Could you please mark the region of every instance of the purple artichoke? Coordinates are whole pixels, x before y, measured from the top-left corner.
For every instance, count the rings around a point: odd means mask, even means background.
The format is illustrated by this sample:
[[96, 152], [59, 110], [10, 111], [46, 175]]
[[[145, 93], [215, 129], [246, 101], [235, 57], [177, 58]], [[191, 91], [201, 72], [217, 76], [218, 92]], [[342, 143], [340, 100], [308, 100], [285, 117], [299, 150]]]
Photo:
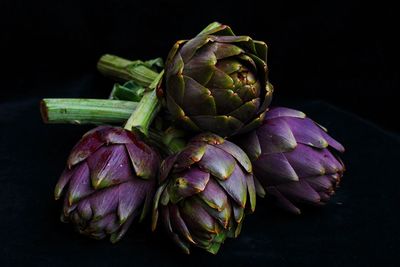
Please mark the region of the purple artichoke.
[[142, 220], [152, 201], [156, 187], [156, 175], [158, 171], [160, 161], [157, 153], [131, 132], [118, 127], [102, 126], [94, 129], [85, 134], [72, 150], [67, 162], [67, 167], [58, 182], [55, 189], [55, 198], [58, 199], [65, 193], [62, 221], [69, 221], [74, 224], [79, 232], [100, 240], [110, 234], [110, 242], [117, 242], [126, 232], [133, 220], [139, 216]]
[[[190, 244], [200, 247], [214, 254], [218, 252], [221, 245], [227, 237], [236, 237], [240, 232], [245, 210], [254, 211], [256, 202], [256, 188], [252, 173], [251, 162], [245, 153], [236, 145], [214, 134], [200, 134], [192, 139], [183, 151], [166, 159], [161, 165], [160, 172], [160, 186], [155, 197], [153, 209], [153, 230], [155, 229], [159, 215], [170, 237], [188, 254]], [[262, 187], [258, 188], [263, 191]]]
[[294, 213], [301, 213], [298, 204], [307, 203], [318, 205], [326, 203], [339, 183], [345, 168], [336, 152], [344, 152], [344, 147], [326, 133], [326, 129], [306, 117], [304, 113], [296, 110], [280, 107], [275, 107], [268, 111], [261, 127], [241, 138], [237, 143], [247, 154], [252, 162], [255, 175], [270, 195], [274, 196], [280, 206]]

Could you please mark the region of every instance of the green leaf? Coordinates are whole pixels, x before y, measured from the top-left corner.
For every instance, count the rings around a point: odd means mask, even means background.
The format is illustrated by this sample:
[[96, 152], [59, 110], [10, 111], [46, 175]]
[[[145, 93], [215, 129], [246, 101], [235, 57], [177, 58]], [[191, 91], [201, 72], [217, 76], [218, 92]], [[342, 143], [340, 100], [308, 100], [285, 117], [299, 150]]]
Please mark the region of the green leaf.
[[118, 100], [125, 100], [130, 101], [139, 102], [143, 96], [144, 92], [145, 92], [146, 88], [133, 81], [128, 81], [122, 85], [117, 83], [114, 86], [109, 98], [111, 99]]
[[228, 36], [233, 36], [235, 35], [229, 26], [221, 24], [222, 23], [216, 22], [214, 22], [210, 24], [200, 32], [197, 36], [202, 35], [209, 35]]
[[221, 27], [222, 25], [222, 24], [218, 22], [214, 22], [212, 23], [211, 23], [202, 30], [198, 35], [204, 34], [208, 32], [216, 29]]
[[164, 68], [164, 63], [162, 58], [156, 58], [154, 59], [149, 60], [145, 61], [137, 60], [131, 62], [128, 67], [130, 69], [138, 67], [143, 66], [150, 69], [155, 72], [158, 72]]
[[160, 69], [164, 68], [164, 64], [163, 59], [159, 57], [160, 58], [157, 58], [150, 60], [145, 61], [144, 64], [148, 67], [154, 70], [154, 68], [162, 68]]

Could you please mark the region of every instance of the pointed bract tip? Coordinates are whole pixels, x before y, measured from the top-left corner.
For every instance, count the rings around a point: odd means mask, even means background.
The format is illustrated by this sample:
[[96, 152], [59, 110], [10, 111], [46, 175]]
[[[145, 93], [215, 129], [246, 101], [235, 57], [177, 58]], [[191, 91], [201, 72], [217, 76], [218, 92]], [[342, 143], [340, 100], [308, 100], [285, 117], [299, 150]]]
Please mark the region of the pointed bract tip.
[[190, 234], [189, 234], [185, 236], [190, 242], [196, 245], [197, 244], [193, 239]]
[[190, 250], [187, 248], [182, 248], [183, 253], [188, 254], [186, 255], [190, 255]]
[[299, 178], [297, 174], [295, 173], [291, 173], [294, 175], [285, 177], [289, 179], [288, 180], [296, 182], [300, 181], [299, 180]]
[[61, 196], [62, 190], [59, 189], [61, 188], [56, 187], [54, 192], [54, 196], [55, 200], [59, 200]]
[[119, 233], [113, 233], [110, 237], [110, 242], [113, 244], [117, 243], [121, 238], [122, 236], [121, 237]]
[[301, 215], [302, 213], [300, 209], [296, 208], [296, 210], [290, 211], [295, 215]]
[[329, 145], [329, 144], [326, 140], [322, 138], [322, 139], [319, 140], [319, 142], [323, 148], [327, 148]]
[[257, 196], [263, 198], [265, 198], [266, 194], [266, 190], [265, 192], [264, 188], [260, 189], [262, 190], [257, 190]]
[[213, 22], [211, 23], [202, 30], [198, 35], [206, 34], [215, 29], [218, 28], [224, 29], [225, 28], [229, 26], [225, 25], [224, 25], [218, 22]]
[[209, 248], [205, 249], [210, 253], [214, 255], [216, 255], [218, 252], [220, 248], [221, 244], [222, 243], [216, 243], [212, 244]]
[[128, 218], [130, 214], [128, 216], [124, 215], [126, 216], [119, 215], [118, 217], [119, 221], [120, 226], [121, 225], [126, 222], [126, 221]]
[[68, 205], [71, 206], [73, 205], [75, 199], [73, 193], [70, 193], [68, 197]]
[[210, 22], [209, 26], [212, 25], [225, 26], [227, 25], [224, 25], [221, 23], [217, 21], [215, 21], [211, 23]]
[[153, 211], [152, 218], [151, 227], [151, 231], [153, 232], [155, 231], [157, 227], [158, 217], [158, 211], [154, 212]]
[[[95, 190], [98, 190], [107, 186], [108, 184], [107, 182], [106, 184], [106, 179], [102, 178], [104, 179], [98, 178], [100, 177], [95, 177], [96, 179], [91, 178], [91, 182], [92, 186]], [[102, 182], [104, 181], [105, 183]]]

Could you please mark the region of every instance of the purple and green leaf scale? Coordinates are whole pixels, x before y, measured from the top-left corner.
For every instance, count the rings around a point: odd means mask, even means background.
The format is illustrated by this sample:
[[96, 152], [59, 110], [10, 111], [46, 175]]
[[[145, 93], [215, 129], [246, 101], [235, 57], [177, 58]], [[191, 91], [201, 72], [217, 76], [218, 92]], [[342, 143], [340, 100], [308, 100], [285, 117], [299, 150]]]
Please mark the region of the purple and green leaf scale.
[[267, 44], [247, 36], [235, 35], [229, 26], [214, 22], [193, 38], [177, 41], [170, 51], [165, 64], [161, 58], [146, 61], [125, 59], [114, 55], [103, 55], [96, 66], [102, 74], [116, 81], [108, 99], [43, 99], [40, 104], [44, 123], [92, 124], [97, 126], [84, 135], [71, 151], [65, 169], [56, 185], [55, 199], [64, 198], [61, 220], [70, 224], [81, 234], [97, 239], [109, 238], [112, 243], [119, 241], [128, 230], [135, 231], [134, 224], [145, 223], [157, 233], [162, 231], [187, 255], [195, 246], [216, 255], [226, 240], [237, 237], [246, 225], [245, 218], [255, 212], [268, 212], [256, 209], [256, 200], [272, 203], [263, 209], [279, 208], [298, 215], [307, 207], [320, 207], [327, 203], [337, 188], [345, 170], [339, 154], [344, 152], [344, 147], [327, 133], [326, 129], [306, 116], [303, 112], [283, 107], [270, 107], [274, 90], [268, 78], [267, 57]]

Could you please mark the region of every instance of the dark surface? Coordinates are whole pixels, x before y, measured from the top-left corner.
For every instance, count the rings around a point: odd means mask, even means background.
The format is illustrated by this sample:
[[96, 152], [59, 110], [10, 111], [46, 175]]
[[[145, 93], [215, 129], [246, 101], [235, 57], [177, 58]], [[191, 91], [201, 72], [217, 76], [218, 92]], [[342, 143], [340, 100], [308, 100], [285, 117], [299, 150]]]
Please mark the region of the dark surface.
[[[53, 189], [72, 146], [90, 126], [46, 125], [41, 123], [38, 107], [38, 97], [24, 100], [0, 104], [0, 161], [1, 165], [0, 172], [0, 266], [30, 265], [53, 266], [295, 266], [397, 266], [400, 237], [398, 208], [400, 201], [399, 193], [400, 183], [398, 168], [400, 143], [399, 138], [360, 118], [321, 102], [292, 103], [291, 107], [300, 108], [317, 121], [330, 129], [330, 133], [344, 144], [347, 150], [343, 157], [348, 169], [340, 189], [327, 206], [321, 209], [306, 211], [302, 216], [291, 216], [268, 207], [260, 200], [255, 214], [247, 217], [241, 236], [236, 240], [228, 240], [216, 256], [195, 249], [191, 256], [182, 255], [161, 233], [152, 234], [147, 226], [134, 226], [122, 241], [115, 245], [105, 241], [90, 240], [75, 233], [70, 226], [59, 221], [61, 205], [53, 200]], [[74, 91], [73, 87], [84, 88], [90, 78], [85, 78], [70, 83], [66, 90]]]
[[[399, 85], [398, 42], [393, 39], [396, 34], [397, 9], [381, 2], [370, 5], [360, 1], [323, 1], [314, 3], [279, 1], [263, 1], [265, 7], [250, 1], [238, 4], [231, 1], [196, 2], [180, 1], [49, 1], [2, 0], [0, 4], [1, 55], [0, 117], [0, 266], [277, 266], [397, 266], [400, 252], [399, 207], [400, 199], [399, 154], [400, 144], [399, 137], [392, 133], [399, 130], [397, 93]], [[63, 168], [69, 151], [89, 126], [42, 125], [39, 112], [39, 100], [44, 97], [107, 97], [113, 83], [95, 73], [96, 60], [104, 53], [113, 53], [129, 58], [147, 59], [166, 55], [176, 39], [190, 38], [214, 19], [231, 25], [237, 34], [247, 34], [268, 43], [271, 80], [276, 89], [274, 103], [300, 109], [329, 129], [332, 136], [341, 141], [347, 150], [343, 157], [347, 167], [342, 186], [329, 204], [322, 209], [306, 211], [302, 216], [291, 216], [268, 207], [265, 202], [259, 201], [256, 213], [248, 217], [240, 237], [236, 240], [228, 240], [216, 257], [196, 249], [191, 256], [181, 255], [161, 233], [151, 234], [148, 226], [135, 226], [119, 244], [112, 245], [107, 241], [94, 241], [76, 234], [70, 226], [59, 222], [61, 204], [53, 200], [54, 186]], [[373, 124], [359, 117], [373, 120]]]

